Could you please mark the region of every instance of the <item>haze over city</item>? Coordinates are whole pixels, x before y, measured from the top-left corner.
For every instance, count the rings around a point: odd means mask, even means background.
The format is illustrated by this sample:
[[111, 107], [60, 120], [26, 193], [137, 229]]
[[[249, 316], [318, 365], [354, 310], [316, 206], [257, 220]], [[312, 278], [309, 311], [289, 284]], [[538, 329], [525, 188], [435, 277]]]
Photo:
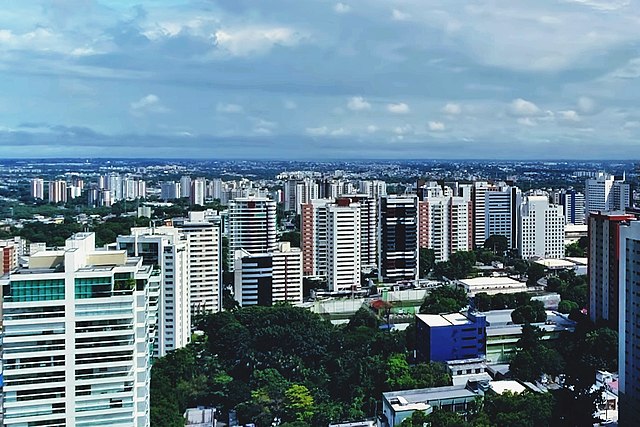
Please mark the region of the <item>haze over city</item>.
[[322, 159], [394, 158], [609, 159], [637, 157], [640, 116], [635, 100], [639, 93], [640, 59], [638, 55], [640, 9], [632, 1], [570, 0], [546, 2], [408, 1], [159, 1], [118, 2], [84, 1], [6, 1], [0, 14], [0, 155], [7, 157], [120, 157]]

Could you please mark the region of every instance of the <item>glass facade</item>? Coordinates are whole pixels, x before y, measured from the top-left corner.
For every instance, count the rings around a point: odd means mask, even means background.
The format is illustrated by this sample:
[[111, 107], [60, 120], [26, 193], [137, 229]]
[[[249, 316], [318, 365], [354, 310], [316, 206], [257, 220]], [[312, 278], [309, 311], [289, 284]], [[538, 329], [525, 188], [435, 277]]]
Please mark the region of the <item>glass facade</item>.
[[23, 280], [13, 281], [4, 286], [4, 300], [7, 302], [32, 302], [39, 301], [60, 300], [65, 298], [65, 291], [64, 279], [51, 279], [47, 280]]
[[75, 278], [75, 295], [76, 299], [93, 298], [99, 298], [110, 297], [112, 293], [112, 284], [111, 277], [94, 277], [90, 278]]

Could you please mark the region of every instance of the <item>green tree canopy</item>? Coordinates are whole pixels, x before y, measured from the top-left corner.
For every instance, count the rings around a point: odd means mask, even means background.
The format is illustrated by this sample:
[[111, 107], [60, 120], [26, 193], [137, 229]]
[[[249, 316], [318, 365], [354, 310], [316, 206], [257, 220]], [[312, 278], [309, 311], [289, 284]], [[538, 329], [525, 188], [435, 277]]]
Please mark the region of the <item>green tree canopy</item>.
[[450, 313], [457, 312], [468, 305], [468, 298], [464, 289], [445, 285], [431, 290], [424, 300], [420, 308], [420, 313], [429, 314]]
[[500, 235], [492, 235], [484, 241], [484, 248], [490, 250], [495, 253], [502, 253], [506, 252], [509, 248], [508, 241], [507, 237]]

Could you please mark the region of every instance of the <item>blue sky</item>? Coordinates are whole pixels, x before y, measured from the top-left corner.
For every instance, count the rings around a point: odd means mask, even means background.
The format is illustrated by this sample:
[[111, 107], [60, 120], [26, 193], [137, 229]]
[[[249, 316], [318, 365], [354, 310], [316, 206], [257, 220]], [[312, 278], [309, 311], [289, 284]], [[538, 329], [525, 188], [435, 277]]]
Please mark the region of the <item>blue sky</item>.
[[351, 0], [335, 1], [305, 0], [129, 1], [57, 0], [40, 1], [4, 1], [0, 10], [0, 155], [4, 157], [118, 157], [348, 159], [366, 158], [609, 159], [640, 158], [640, 2], [633, 0]]

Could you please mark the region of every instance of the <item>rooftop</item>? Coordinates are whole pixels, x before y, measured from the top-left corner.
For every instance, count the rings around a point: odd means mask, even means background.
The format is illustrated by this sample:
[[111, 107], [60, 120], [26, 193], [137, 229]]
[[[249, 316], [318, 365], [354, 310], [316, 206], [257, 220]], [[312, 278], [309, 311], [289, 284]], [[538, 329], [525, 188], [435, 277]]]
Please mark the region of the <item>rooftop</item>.
[[471, 287], [484, 286], [488, 286], [492, 285], [497, 286], [501, 285], [514, 286], [522, 286], [523, 283], [513, 279], [509, 277], [476, 277], [478, 278], [462, 279], [457, 281]]
[[467, 317], [460, 313], [454, 313], [450, 314], [441, 314], [437, 315], [425, 314], [417, 314], [416, 317], [426, 324], [431, 327], [435, 327], [454, 326], [460, 325], [473, 324]]

